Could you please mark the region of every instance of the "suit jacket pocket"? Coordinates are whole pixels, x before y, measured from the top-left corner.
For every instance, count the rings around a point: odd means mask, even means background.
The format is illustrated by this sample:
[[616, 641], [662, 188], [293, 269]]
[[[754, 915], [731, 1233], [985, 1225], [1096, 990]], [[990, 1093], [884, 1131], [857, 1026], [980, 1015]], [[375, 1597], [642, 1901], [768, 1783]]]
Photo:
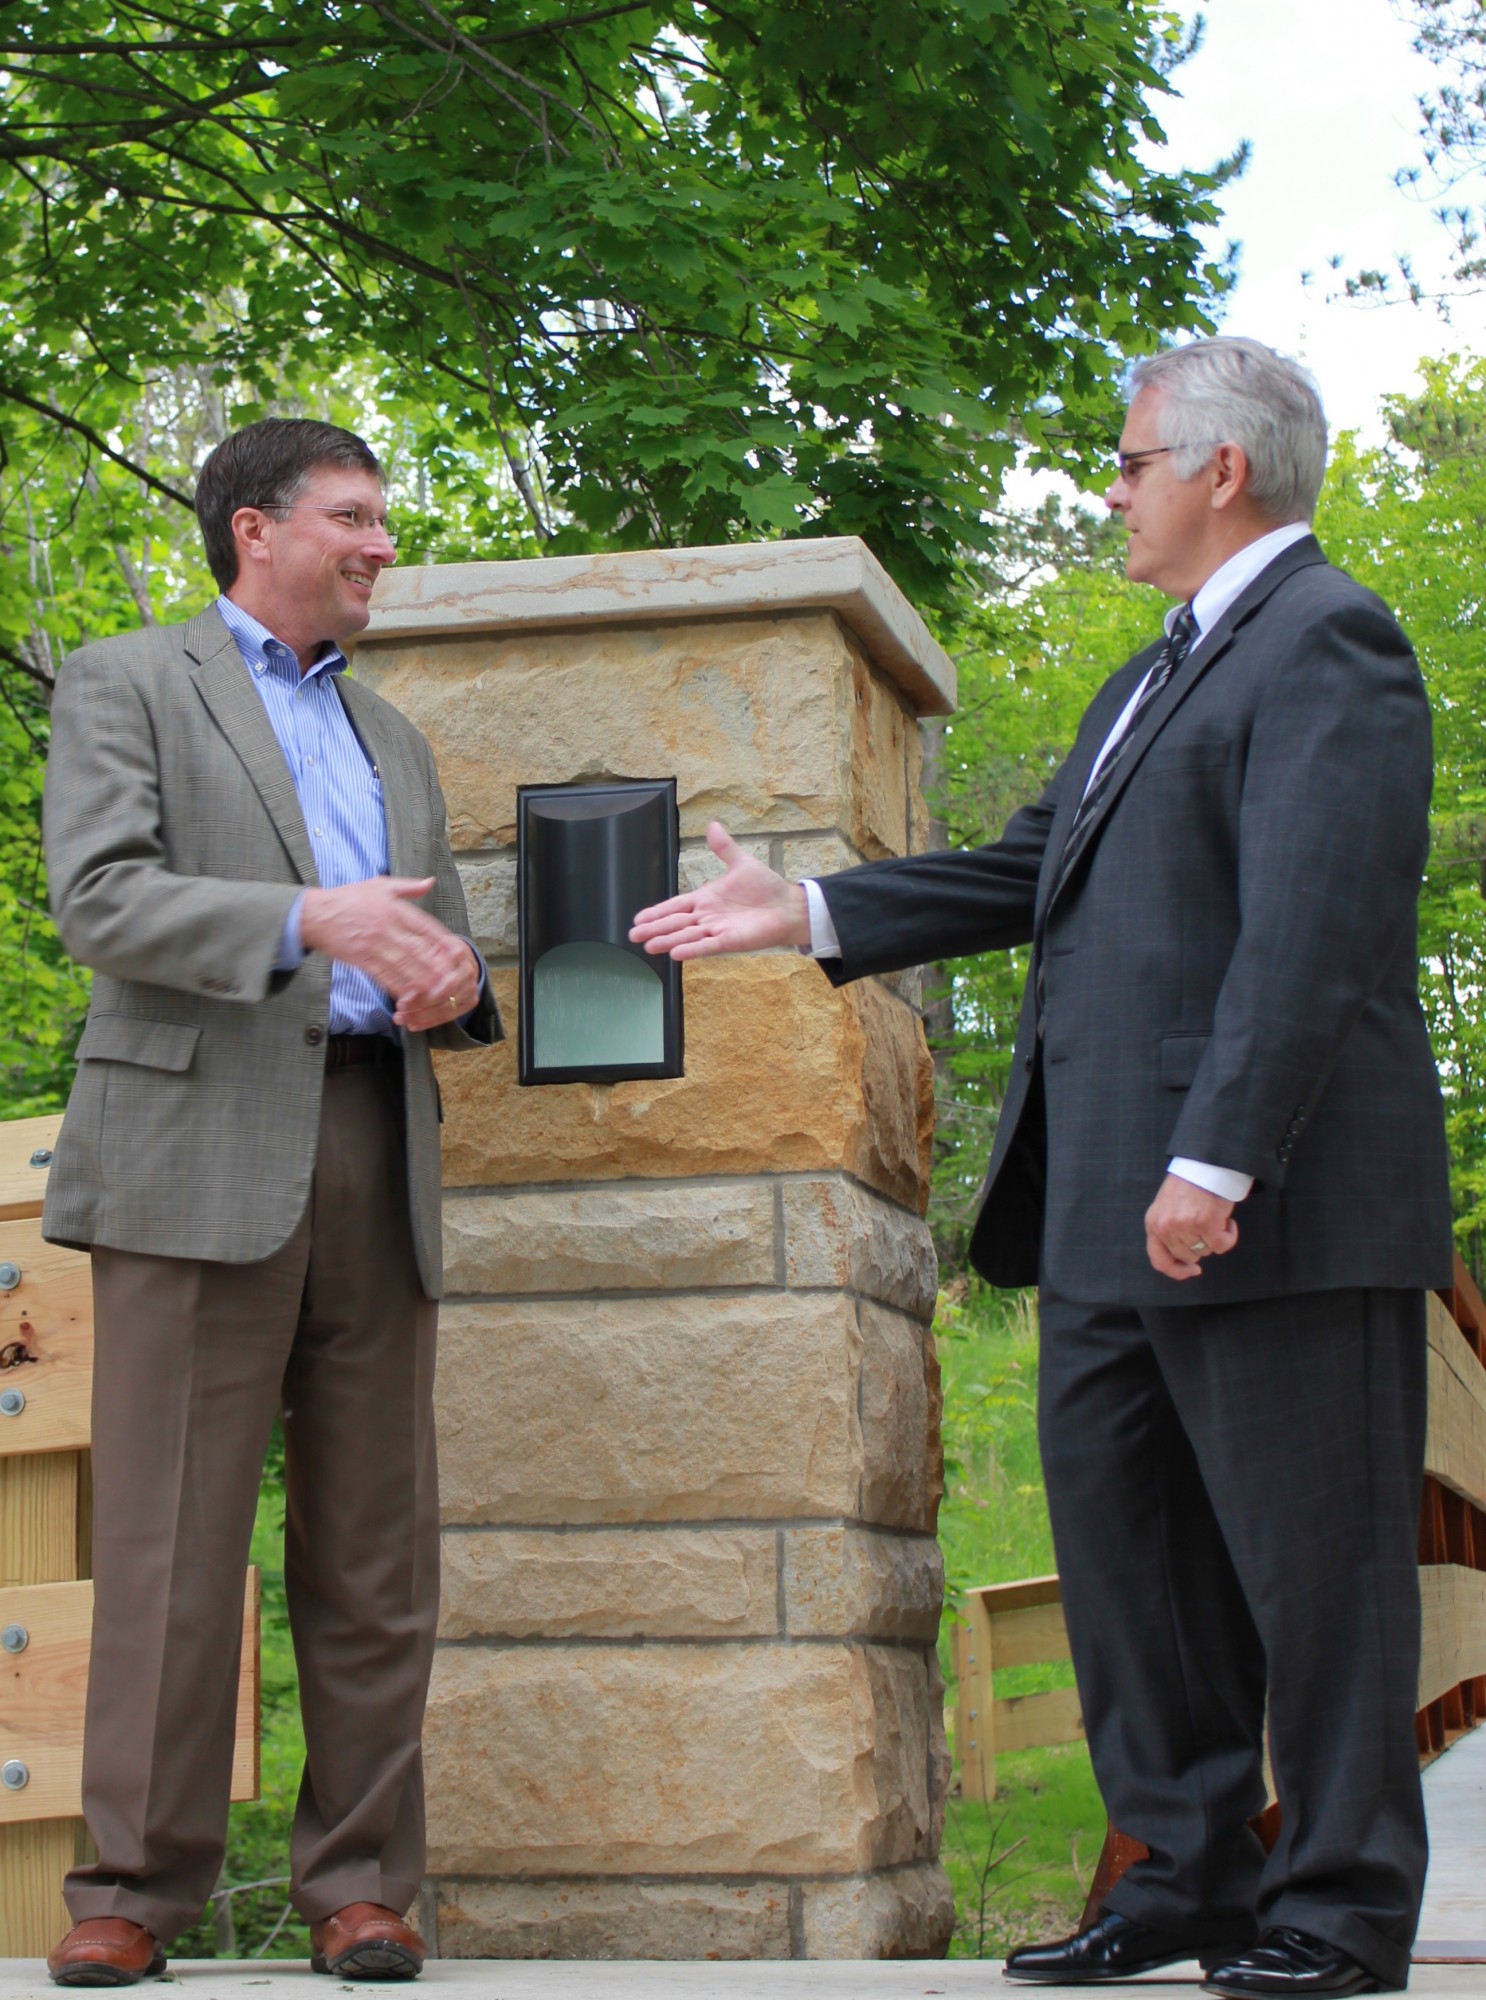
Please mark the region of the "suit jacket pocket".
[[191, 1067], [201, 1031], [198, 1025], [157, 1021], [116, 1014], [90, 1016], [77, 1050], [79, 1061], [111, 1061], [182, 1073]]
[[1227, 739], [1198, 739], [1175, 744], [1153, 746], [1144, 759], [1143, 767], [1146, 772], [1223, 768], [1230, 764], [1231, 746]]
[[1162, 1039], [1160, 1054], [1160, 1079], [1163, 1086], [1174, 1089], [1186, 1089], [1191, 1086], [1210, 1042], [1210, 1033], [1206, 1031], [1188, 1031], [1178, 1030], [1166, 1034]]

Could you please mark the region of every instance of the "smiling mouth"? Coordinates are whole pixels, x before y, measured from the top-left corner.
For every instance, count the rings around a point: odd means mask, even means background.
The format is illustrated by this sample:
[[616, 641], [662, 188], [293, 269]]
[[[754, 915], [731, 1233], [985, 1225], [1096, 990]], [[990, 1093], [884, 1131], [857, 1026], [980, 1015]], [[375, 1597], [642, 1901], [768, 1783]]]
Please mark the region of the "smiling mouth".
[[342, 569], [341, 574], [344, 578], [355, 586], [370, 592], [375, 583], [378, 572], [355, 571], [347, 569]]

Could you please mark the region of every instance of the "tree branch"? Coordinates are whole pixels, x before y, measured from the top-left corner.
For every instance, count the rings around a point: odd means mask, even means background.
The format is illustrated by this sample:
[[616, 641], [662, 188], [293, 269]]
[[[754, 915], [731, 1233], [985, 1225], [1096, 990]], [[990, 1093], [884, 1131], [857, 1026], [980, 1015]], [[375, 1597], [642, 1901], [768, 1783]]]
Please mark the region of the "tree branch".
[[0, 398], [26, 408], [81, 436], [105, 457], [121, 466], [148, 487], [194, 513], [194, 503], [190, 497], [116, 450], [90, 425], [47, 402], [31, 396], [0, 378]]

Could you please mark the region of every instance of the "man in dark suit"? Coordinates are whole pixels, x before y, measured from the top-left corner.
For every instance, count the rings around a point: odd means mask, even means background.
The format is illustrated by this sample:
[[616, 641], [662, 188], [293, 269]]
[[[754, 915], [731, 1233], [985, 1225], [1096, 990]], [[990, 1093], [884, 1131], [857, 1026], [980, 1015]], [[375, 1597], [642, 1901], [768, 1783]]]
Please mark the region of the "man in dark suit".
[[82, 1791], [98, 1859], [71, 1872], [64, 1891], [75, 1925], [48, 1960], [61, 1985], [127, 1984], [165, 1967], [164, 1944], [198, 1916], [219, 1874], [226, 1830], [244, 1579], [261, 1467], [275, 1413], [282, 1407], [287, 1493], [285, 1570], [308, 1752], [291, 1847], [291, 1898], [311, 1926], [314, 1969], [347, 1977], [415, 1975], [425, 1948], [404, 1919], [424, 1870], [421, 1728], [438, 1605], [438, 1512], [432, 1398], [440, 1260], [439, 1107], [429, 1048], [475, 1049], [500, 1033], [448, 844], [444, 806], [429, 746], [399, 712], [345, 676], [347, 645], [367, 623], [372, 586], [393, 555], [379, 464], [360, 438], [321, 422], [267, 419], [227, 438], [202, 468], [195, 502], [220, 597], [190, 623], [107, 639], [69, 657], [58, 680], [44, 805], [52, 904], [64, 943], [95, 975], [77, 1073], [48, 1187], [44, 1233], [91, 1251], [94, 1300], [94, 1625]]
[[[993, 1283], [1041, 1286], [1040, 1440], [1071, 1644], [1094, 1767], [1113, 1822], [1147, 1848], [1080, 1935], [1011, 1954], [1008, 1976], [1052, 1983], [1108, 1981], [1197, 1955], [1216, 1994], [1338, 1996], [1403, 1986], [1422, 1888], [1425, 1838], [1413, 1729], [1419, 1646], [1416, 1539], [1425, 1421], [1424, 1292], [1451, 1275], [1449, 1205], [1441, 1097], [1417, 994], [1416, 902], [1428, 837], [1431, 720], [1412, 651], [1382, 602], [1329, 565], [1308, 527], [1324, 468], [1325, 422], [1310, 378], [1258, 342], [1218, 338], [1138, 364], [1108, 505], [1125, 519], [1128, 573], [1180, 601], [1166, 632], [1103, 685], [1051, 785], [987, 848], [872, 863], [817, 884], [786, 884], [713, 830], [727, 873], [706, 888], [639, 915], [633, 936], [681, 958], [792, 942], [816, 953], [833, 982], [1030, 940], [1033, 964], [971, 1256]], [[1283, 1825], [1268, 1857], [1248, 1823], [1262, 1808], [1265, 1713]]]

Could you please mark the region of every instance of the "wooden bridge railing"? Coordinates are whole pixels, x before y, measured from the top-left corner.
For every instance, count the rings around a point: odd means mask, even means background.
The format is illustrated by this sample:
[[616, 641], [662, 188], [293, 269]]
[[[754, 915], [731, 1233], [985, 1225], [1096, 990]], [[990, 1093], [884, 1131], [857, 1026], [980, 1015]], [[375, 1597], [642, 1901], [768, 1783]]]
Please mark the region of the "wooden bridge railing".
[[[1422, 1647], [1416, 1727], [1421, 1758], [1427, 1760], [1486, 1717], [1486, 1304], [1458, 1255], [1453, 1287], [1428, 1299], [1429, 1406], [1419, 1552], [1422, 1611]], [[1080, 1740], [1085, 1732], [1075, 1690], [1066, 1689], [1016, 1696], [997, 1695], [994, 1676], [1010, 1667], [1068, 1660], [1069, 1650], [1056, 1575], [971, 1589], [953, 1633], [957, 1688], [955, 1740], [964, 1798], [988, 1801], [995, 1797], [995, 1755]], [[1120, 1873], [1144, 1848], [1111, 1825], [1091, 1889], [1088, 1912], [1092, 1916]], [[1272, 1805], [1259, 1824], [1265, 1834], [1277, 1809]]]
[[[59, 1889], [65, 1872], [91, 1852], [81, 1812], [82, 1737], [92, 1616], [90, 1436], [93, 1322], [88, 1257], [44, 1244], [40, 1232], [41, 1202], [61, 1117], [0, 1123], [0, 1958], [42, 1956], [67, 1926]], [[258, 1575], [248, 1571], [232, 1797], [256, 1798], [259, 1784]]]

